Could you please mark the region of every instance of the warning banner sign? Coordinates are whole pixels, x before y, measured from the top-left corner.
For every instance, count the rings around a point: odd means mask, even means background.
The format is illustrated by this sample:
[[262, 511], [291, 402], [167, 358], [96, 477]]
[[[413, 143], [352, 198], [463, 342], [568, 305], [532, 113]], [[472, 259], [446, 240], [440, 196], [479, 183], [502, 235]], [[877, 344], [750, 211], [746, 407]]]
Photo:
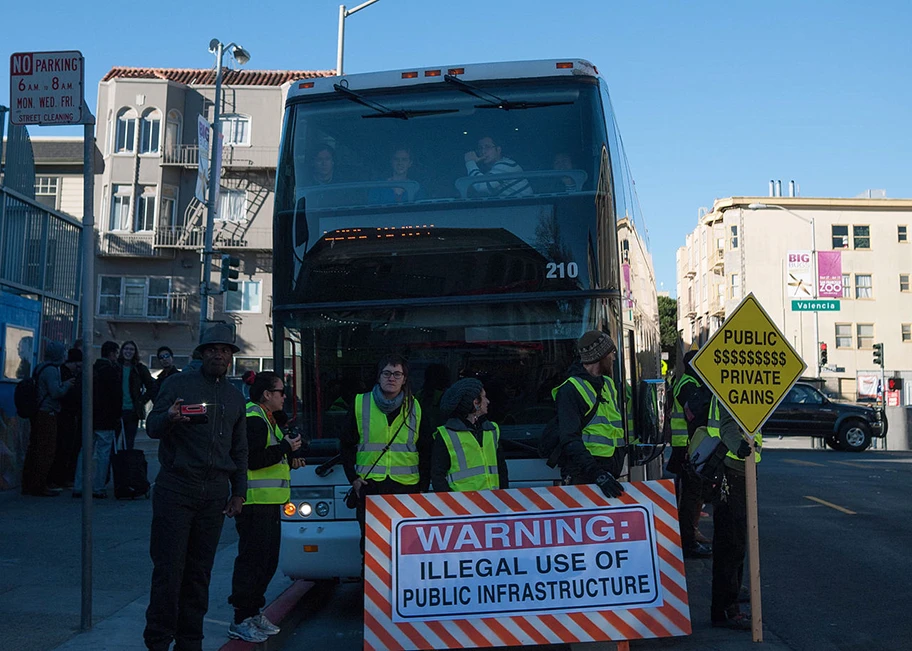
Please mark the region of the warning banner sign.
[[673, 484], [670, 480], [627, 483], [627, 493], [610, 501], [591, 486], [550, 487], [435, 494], [370, 496], [367, 501], [365, 560], [365, 649], [447, 649], [621, 640], [689, 634], [691, 630]]

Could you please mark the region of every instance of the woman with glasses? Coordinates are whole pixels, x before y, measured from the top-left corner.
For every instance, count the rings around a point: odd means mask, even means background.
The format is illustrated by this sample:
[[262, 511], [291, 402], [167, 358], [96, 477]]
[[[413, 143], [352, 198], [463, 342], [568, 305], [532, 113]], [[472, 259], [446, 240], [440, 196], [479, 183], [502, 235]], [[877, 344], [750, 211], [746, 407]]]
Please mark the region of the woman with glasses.
[[169, 377], [181, 371], [175, 365], [173, 351], [167, 346], [161, 346], [157, 352], [157, 359], [162, 369], [155, 381], [156, 393], [159, 391], [164, 381]]
[[408, 362], [400, 355], [389, 355], [380, 360], [377, 369], [377, 382], [372, 391], [357, 395], [346, 426], [340, 438], [343, 467], [352, 486], [352, 494], [362, 532], [361, 547], [363, 553], [364, 535], [364, 499], [365, 495], [415, 493], [428, 490], [429, 485], [430, 455], [432, 433], [423, 427], [421, 407], [410, 391], [408, 383]]
[[122, 423], [126, 449], [133, 449], [139, 421], [145, 419], [145, 405], [154, 399], [157, 394], [157, 387], [147, 366], [141, 362], [137, 345], [132, 341], [126, 341], [121, 347], [118, 361], [122, 371], [122, 380], [123, 402]]

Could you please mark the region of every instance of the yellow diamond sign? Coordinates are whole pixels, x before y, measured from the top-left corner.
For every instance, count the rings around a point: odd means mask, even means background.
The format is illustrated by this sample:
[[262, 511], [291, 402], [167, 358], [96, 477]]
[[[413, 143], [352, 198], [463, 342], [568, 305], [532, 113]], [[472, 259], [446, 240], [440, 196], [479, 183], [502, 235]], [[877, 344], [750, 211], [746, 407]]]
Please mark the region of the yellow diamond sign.
[[759, 429], [807, 367], [753, 295], [748, 294], [692, 360], [692, 366], [710, 389], [726, 407], [745, 432], [754, 433]]

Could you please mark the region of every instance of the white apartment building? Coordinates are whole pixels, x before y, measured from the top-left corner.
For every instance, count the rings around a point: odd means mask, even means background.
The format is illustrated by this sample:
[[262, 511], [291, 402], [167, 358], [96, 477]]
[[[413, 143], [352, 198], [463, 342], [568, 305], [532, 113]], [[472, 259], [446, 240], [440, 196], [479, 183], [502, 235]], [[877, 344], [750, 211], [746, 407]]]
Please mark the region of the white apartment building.
[[[198, 163], [197, 124], [200, 115], [212, 123], [215, 70], [116, 68], [111, 69], [99, 83], [96, 140], [103, 159], [95, 177], [95, 219], [97, 228], [95, 346], [106, 340], [135, 341], [145, 362], [157, 369], [156, 349], [163, 344], [173, 349], [178, 367], [184, 367], [199, 338], [201, 257], [206, 219], [205, 206], [195, 196]], [[211, 319], [235, 324], [240, 350], [231, 373], [272, 368], [272, 230], [275, 175], [286, 91], [292, 80], [333, 74], [319, 71], [255, 71], [223, 70], [221, 120], [224, 138], [219, 203], [213, 238], [216, 251], [241, 258], [239, 290], [211, 297]], [[220, 255], [213, 256], [212, 289], [218, 289]]]
[[[678, 327], [685, 342], [703, 344], [747, 293], [753, 293], [808, 365], [807, 375], [817, 376], [820, 344], [826, 344], [828, 361], [819, 373], [829, 390], [851, 400], [863, 394], [860, 383], [881, 371], [873, 362], [873, 344], [883, 343], [886, 378], [901, 377], [905, 381], [900, 404], [912, 404], [912, 249], [909, 228], [912, 223], [911, 199], [775, 197], [732, 197], [716, 200], [711, 211], [701, 216], [697, 225], [677, 252]], [[841, 255], [842, 296], [837, 301], [838, 311], [795, 311], [793, 305], [796, 283], [788, 274], [787, 259], [789, 251], [839, 251]]]

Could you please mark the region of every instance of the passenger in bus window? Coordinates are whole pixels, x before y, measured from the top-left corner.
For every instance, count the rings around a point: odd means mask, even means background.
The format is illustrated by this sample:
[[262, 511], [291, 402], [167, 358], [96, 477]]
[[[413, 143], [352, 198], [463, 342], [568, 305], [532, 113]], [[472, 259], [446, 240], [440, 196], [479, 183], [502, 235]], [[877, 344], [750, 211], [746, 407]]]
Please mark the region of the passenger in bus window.
[[[423, 198], [421, 187], [409, 194], [410, 187], [404, 186], [402, 187], [385, 187], [372, 189], [369, 194], [369, 204], [385, 204], [402, 203]], [[411, 150], [407, 148], [398, 148], [391, 154], [390, 163], [392, 174], [384, 180], [391, 182], [400, 181], [410, 181], [409, 186], [416, 182], [409, 178], [409, 172], [412, 166]]]
[[508, 488], [508, 471], [500, 444], [500, 430], [497, 424], [486, 419], [490, 402], [481, 381], [474, 378], [464, 378], [453, 384], [443, 395], [441, 402], [441, 413], [449, 419], [436, 431], [432, 450], [431, 473], [432, 485], [435, 492], [463, 491]]
[[369, 495], [418, 493], [428, 489], [430, 482], [430, 458], [432, 434], [423, 423], [421, 406], [411, 393], [408, 382], [408, 361], [398, 355], [389, 355], [380, 360], [377, 369], [377, 382], [371, 391], [356, 395], [346, 426], [340, 436], [340, 441], [343, 466], [352, 488], [346, 502], [355, 508], [361, 528], [361, 548], [363, 553], [364, 538], [365, 497]]
[[[552, 167], [553, 170], [571, 170], [575, 169], [571, 155], [565, 152], [559, 152], [554, 156]], [[562, 176], [559, 180], [554, 191], [559, 192], [575, 192], [580, 188], [577, 188], [576, 182], [571, 176]]]
[[523, 169], [517, 162], [502, 155], [502, 147], [496, 143], [492, 137], [486, 136], [478, 140], [476, 150], [467, 152], [464, 156], [466, 169], [469, 176], [481, 178], [485, 181], [473, 184], [474, 192], [480, 196], [491, 196], [506, 197], [527, 196], [532, 194], [532, 189], [527, 178], [512, 178], [501, 181], [487, 180], [496, 175], [513, 174], [523, 173]]
[[330, 145], [322, 145], [316, 152], [312, 160], [312, 168], [311, 185], [325, 185], [334, 182], [335, 178], [335, 151]]

